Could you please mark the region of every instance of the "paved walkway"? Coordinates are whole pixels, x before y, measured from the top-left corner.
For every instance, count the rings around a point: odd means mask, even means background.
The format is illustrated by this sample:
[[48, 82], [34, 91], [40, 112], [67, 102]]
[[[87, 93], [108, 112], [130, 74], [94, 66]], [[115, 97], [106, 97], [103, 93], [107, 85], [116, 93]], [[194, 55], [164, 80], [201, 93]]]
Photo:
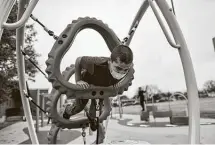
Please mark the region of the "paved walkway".
[[[124, 114], [122, 119], [117, 118], [120, 115], [116, 115], [116, 118], [117, 119], [111, 119], [108, 126], [106, 142], [104, 143], [111, 144], [148, 144], [146, 143], [155, 144], [184, 144], [188, 143], [188, 126], [174, 127], [152, 127], [140, 126], [145, 123], [138, 120], [141, 118], [137, 115], [126, 115]], [[26, 122], [19, 122], [0, 130], [0, 144], [31, 144], [28, 131]], [[201, 122], [205, 124], [201, 126], [201, 143], [208, 144], [215, 144], [215, 125], [210, 123], [215, 123], [215, 120], [211, 119], [201, 119]], [[83, 144], [83, 139], [81, 136], [81, 129], [76, 129], [74, 130], [63, 130], [60, 135], [60, 140], [57, 142], [60, 144]], [[42, 144], [47, 144], [47, 140], [46, 136], [51, 126], [40, 127], [40, 131], [38, 134], [39, 142]], [[93, 142], [96, 137], [96, 133], [90, 136], [87, 129], [87, 143], [89, 144]], [[166, 119], [161, 119], [155, 121], [162, 121], [162, 122]]]

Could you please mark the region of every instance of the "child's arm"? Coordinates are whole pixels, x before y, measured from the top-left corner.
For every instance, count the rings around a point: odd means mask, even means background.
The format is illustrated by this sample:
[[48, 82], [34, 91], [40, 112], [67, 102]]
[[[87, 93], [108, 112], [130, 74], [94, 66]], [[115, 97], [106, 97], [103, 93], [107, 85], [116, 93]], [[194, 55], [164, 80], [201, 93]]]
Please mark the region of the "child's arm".
[[76, 60], [75, 67], [75, 78], [76, 82], [80, 81], [81, 79], [81, 68], [82, 70], [80, 63], [81, 65], [81, 61], [82, 57], [78, 57]]
[[90, 85], [88, 83], [81, 80], [82, 71], [85, 70], [92, 74], [93, 74], [95, 61], [95, 57], [83, 56], [84, 57], [79, 57], [76, 59], [75, 68], [75, 77], [76, 83], [80, 85], [85, 88], [86, 88]]

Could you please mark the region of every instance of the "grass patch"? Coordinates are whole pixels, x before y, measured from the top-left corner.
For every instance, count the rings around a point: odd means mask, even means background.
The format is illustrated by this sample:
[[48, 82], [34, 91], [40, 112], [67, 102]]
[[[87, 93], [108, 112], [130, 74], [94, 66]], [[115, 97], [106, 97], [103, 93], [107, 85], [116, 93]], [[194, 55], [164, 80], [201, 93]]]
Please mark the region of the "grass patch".
[[203, 118], [210, 118], [215, 119], [215, 111], [201, 111], [200, 113], [200, 117]]

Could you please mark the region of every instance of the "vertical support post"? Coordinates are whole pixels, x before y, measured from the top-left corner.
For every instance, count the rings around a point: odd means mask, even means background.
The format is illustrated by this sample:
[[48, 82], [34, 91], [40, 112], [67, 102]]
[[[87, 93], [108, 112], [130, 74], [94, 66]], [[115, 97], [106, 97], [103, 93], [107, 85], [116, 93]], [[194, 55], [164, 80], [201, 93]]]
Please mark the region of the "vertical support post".
[[119, 111], [120, 119], [122, 119], [122, 104], [120, 98], [120, 96], [117, 96], [119, 108]]
[[[39, 125], [40, 115], [40, 111], [38, 107], [36, 107], [36, 131], [38, 134], [39, 130]], [[36, 99], [37, 105], [41, 106], [40, 105], [40, 91], [41, 90], [37, 89], [37, 94]]]
[[104, 133], [105, 131], [104, 143], [106, 143], [107, 138], [107, 134], [108, 128], [107, 130], [110, 119], [110, 115], [109, 115], [106, 120], [105, 123], [105, 129]]
[[215, 50], [215, 36], [213, 39], [212, 37], [212, 41], [214, 48], [214, 52]]
[[[42, 94], [41, 99], [41, 106], [44, 111], [45, 109], [45, 98], [43, 97], [45, 97], [42, 93], [41, 96]], [[45, 126], [44, 125], [44, 113], [45, 112], [41, 111], [41, 127]]]
[[[34, 144], [39, 144], [37, 136], [35, 132], [34, 124], [33, 121], [32, 116], [28, 99], [25, 97], [24, 92], [26, 90], [25, 73], [25, 69], [24, 58], [21, 52], [21, 48], [25, 47], [24, 46], [24, 25], [16, 30], [16, 47], [17, 61], [18, 71], [19, 85], [21, 96], [23, 107], [26, 118], [28, 124], [28, 128], [30, 136], [33, 145]], [[24, 13], [25, 5], [27, 5], [29, 1], [30, 0], [20, 0], [18, 6], [18, 14], [17, 19], [20, 19], [23, 13]]]
[[184, 72], [185, 80], [187, 89], [188, 97], [188, 104], [189, 124], [189, 143], [192, 144], [200, 144], [200, 110], [199, 105], [200, 107], [197, 85], [195, 75], [192, 62], [188, 48], [181, 30], [179, 25], [174, 14], [172, 12], [166, 1], [167, 0], [156, 0], [156, 2], [168, 24], [175, 40], [178, 45], [182, 46], [178, 49], [182, 64]]
[[[147, 0], [144, 0], [135, 17], [129, 30], [129, 34], [137, 23], [137, 25], [138, 25], [146, 11], [149, 6], [149, 4]], [[125, 44], [125, 45], [129, 46], [134, 34], [135, 33], [131, 33], [128, 39]]]

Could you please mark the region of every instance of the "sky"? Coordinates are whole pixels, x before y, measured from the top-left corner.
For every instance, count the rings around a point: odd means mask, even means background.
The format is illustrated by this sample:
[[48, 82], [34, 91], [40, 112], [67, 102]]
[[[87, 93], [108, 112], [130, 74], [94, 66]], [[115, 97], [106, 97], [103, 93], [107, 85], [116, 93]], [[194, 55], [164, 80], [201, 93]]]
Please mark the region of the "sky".
[[[171, 47], [167, 41], [150, 7], [149, 7], [142, 19], [135, 33], [130, 46], [134, 54], [134, 68], [135, 70], [134, 79], [130, 88], [124, 94], [132, 97], [136, 92], [138, 87], [151, 84], [152, 85], [156, 85], [163, 91], [186, 91], [185, 81], [181, 61], [177, 49]], [[117, 35], [121, 40], [126, 37], [132, 22], [143, 0], [60, 0], [40, 0], [37, 5], [32, 14], [36, 17], [51, 30], [53, 30], [57, 36], [65, 29], [68, 24], [80, 17], [94, 17], [106, 23]], [[215, 54], [212, 39], [215, 35], [215, 21], [214, 17], [215, 9], [215, 0], [175, 0], [174, 2], [177, 19], [187, 43], [191, 56], [198, 88], [201, 89], [207, 80], [215, 80]], [[76, 58], [80, 56], [110, 56], [110, 52], [100, 34], [93, 30], [89, 29], [85, 29], [78, 34], [71, 47], [62, 60], [60, 68], [62, 72], [67, 66], [75, 63]], [[41, 69], [45, 71], [46, 67], [45, 61], [47, 60], [50, 51], [55, 41], [55, 40], [46, 33], [40, 25], [35, 23], [35, 28], [38, 33], [37, 38], [38, 40], [35, 44], [35, 50], [42, 55], [38, 58]], [[37, 73], [34, 83], [29, 81], [30, 88], [51, 88], [51, 85], [41, 73]], [[167, 0], [169, 4], [171, 0]], [[31, 19], [28, 23], [32, 23]]]

